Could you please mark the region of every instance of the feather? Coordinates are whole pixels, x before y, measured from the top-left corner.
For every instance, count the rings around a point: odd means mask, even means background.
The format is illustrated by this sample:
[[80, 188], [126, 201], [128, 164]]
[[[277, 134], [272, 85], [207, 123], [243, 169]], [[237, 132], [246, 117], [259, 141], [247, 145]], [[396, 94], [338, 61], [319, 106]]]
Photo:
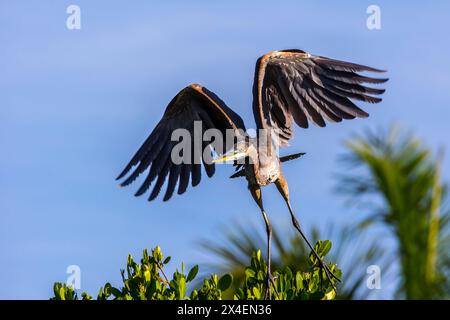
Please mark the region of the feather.
[[[195, 159], [192, 151], [190, 159], [180, 164], [175, 164], [171, 157], [173, 149], [177, 143], [171, 140], [173, 132], [178, 129], [188, 130], [190, 136], [201, 140], [206, 129], [217, 129], [224, 133], [227, 129], [240, 129], [245, 130], [243, 120], [216, 95], [207, 89], [197, 84], [193, 84], [181, 90], [168, 104], [162, 118], [154, 129], [119, 175], [118, 179], [124, 179], [120, 186], [127, 186], [136, 180], [140, 174], [149, 169], [145, 179], [135, 194], [137, 196], [144, 194], [156, 178], [156, 182], [148, 199], [152, 200], [156, 198], [169, 174], [169, 179], [163, 201], [170, 199], [178, 182], [178, 194], [184, 193], [189, 185], [189, 178], [192, 174], [191, 185], [195, 186], [201, 182], [201, 170], [202, 162], [209, 177], [213, 176], [215, 171], [215, 164], [208, 164], [203, 157], [203, 150], [209, 147], [210, 143], [203, 143], [203, 141], [191, 141], [198, 146], [195, 154], [202, 156], [202, 160]], [[202, 131], [200, 135], [194, 135], [194, 121], [202, 121]], [[131, 169], [136, 166], [135, 170], [127, 176]]]
[[[288, 50], [274, 51], [259, 58], [256, 65], [253, 89], [253, 112], [258, 128], [277, 128], [281, 129], [280, 137], [283, 141], [282, 145], [287, 145], [287, 140], [293, 137], [292, 123], [287, 120], [292, 118], [297, 125], [303, 128], [307, 128], [310, 121], [322, 127], [326, 125], [326, 121], [339, 122], [343, 119], [353, 119], [357, 117], [367, 117], [368, 113], [357, 106], [352, 100], [357, 100], [376, 104], [382, 100], [379, 96], [386, 90], [366, 86], [365, 83], [379, 84], [386, 82], [388, 78], [375, 78], [359, 74], [356, 72], [371, 72], [380, 73], [385, 71], [364, 65], [317, 56], [311, 55], [301, 50]], [[286, 108], [282, 108], [283, 102], [285, 102]]]

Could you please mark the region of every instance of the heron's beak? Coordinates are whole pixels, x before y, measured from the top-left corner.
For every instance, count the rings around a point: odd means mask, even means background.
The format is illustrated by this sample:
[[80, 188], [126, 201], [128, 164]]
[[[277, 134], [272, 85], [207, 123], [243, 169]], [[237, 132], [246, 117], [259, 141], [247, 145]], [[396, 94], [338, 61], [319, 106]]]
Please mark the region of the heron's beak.
[[232, 152], [228, 154], [224, 154], [224, 155], [218, 158], [212, 160], [212, 163], [221, 163], [231, 161], [236, 161], [243, 158], [247, 156], [248, 155], [244, 152], [236, 152], [232, 151]]

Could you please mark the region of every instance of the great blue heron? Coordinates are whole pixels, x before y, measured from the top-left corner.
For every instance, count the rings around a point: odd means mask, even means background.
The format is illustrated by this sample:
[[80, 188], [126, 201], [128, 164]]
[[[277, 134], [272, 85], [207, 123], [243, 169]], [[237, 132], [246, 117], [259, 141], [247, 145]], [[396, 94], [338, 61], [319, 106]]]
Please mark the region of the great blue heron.
[[[245, 127], [243, 120], [218, 97], [212, 92], [198, 84], [192, 84], [181, 90], [168, 105], [162, 118], [117, 179], [122, 179], [135, 166], [134, 170], [120, 185], [127, 186], [150, 167], [147, 176], [135, 195], [139, 196], [145, 193], [156, 178], [156, 182], [148, 200], [155, 200], [168, 175], [168, 181], [164, 201], [170, 199], [178, 181], [178, 194], [185, 193], [191, 176], [192, 187], [198, 185], [201, 179], [201, 162], [209, 178], [215, 173], [214, 162], [227, 160], [234, 161], [238, 171], [231, 177], [245, 176], [248, 182], [248, 187], [262, 214], [265, 223], [267, 235], [267, 270], [266, 297], [270, 299], [272, 278], [270, 267], [271, 245], [271, 226], [263, 205], [261, 187], [274, 183], [286, 202], [294, 226], [316, 257], [334, 288], [333, 277], [337, 279], [318, 255], [303, 232], [290, 204], [288, 186], [281, 168], [281, 162], [295, 158], [302, 154], [297, 154], [280, 158], [276, 151], [279, 146], [285, 146], [293, 135], [293, 121], [302, 128], [307, 128], [309, 121], [323, 128], [326, 120], [333, 122], [369, 116], [366, 112], [356, 106], [351, 100], [358, 100], [371, 103], [379, 103], [381, 98], [373, 96], [382, 94], [384, 90], [364, 86], [365, 83], [379, 84], [389, 80], [384, 78], [375, 78], [362, 75], [356, 72], [375, 72], [379, 73], [384, 71], [366, 66], [309, 54], [301, 50], [293, 49], [270, 52], [257, 59], [253, 87], [253, 111], [258, 131], [255, 139], [244, 133]], [[198, 151], [207, 147], [222, 149], [218, 158], [213, 161], [195, 161], [195, 152], [190, 152], [187, 161], [174, 163], [171, 155], [176, 143], [171, 137], [175, 129], [184, 129], [191, 133], [198, 142], [189, 151]], [[194, 125], [197, 120], [204, 124], [201, 130], [216, 129], [225, 134], [225, 130], [234, 130], [236, 139], [234, 146], [219, 145], [203, 140], [201, 134], [195, 138]], [[235, 162], [241, 159], [247, 159], [242, 165]], [[261, 137], [266, 143], [258, 143]], [[276, 131], [277, 139], [273, 138]]]

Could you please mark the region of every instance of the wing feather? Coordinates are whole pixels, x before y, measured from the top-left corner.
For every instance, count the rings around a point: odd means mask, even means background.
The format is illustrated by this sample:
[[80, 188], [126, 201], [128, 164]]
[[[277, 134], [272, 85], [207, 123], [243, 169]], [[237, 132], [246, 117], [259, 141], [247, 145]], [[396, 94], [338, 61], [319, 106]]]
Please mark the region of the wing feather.
[[253, 112], [258, 128], [270, 129], [275, 128], [281, 129], [281, 145], [286, 145], [288, 140], [293, 136], [292, 119], [299, 127], [308, 128], [309, 121], [321, 127], [326, 126], [326, 121], [339, 122], [343, 119], [353, 119], [357, 117], [367, 117], [369, 114], [356, 105], [352, 100], [373, 103], [378, 103], [382, 101], [380, 97], [386, 90], [367, 86], [365, 84], [380, 84], [386, 82], [388, 78], [375, 78], [357, 73], [364, 72], [381, 73], [386, 71], [359, 64], [312, 55], [297, 49], [270, 52], [259, 58], [256, 65], [253, 89]]
[[[215, 174], [215, 167], [213, 163], [209, 163], [203, 156], [203, 149], [210, 148], [210, 144], [203, 141], [191, 141], [195, 139], [202, 140], [204, 131], [211, 128], [218, 129], [225, 135], [226, 129], [245, 130], [243, 120], [216, 95], [207, 89], [197, 84], [193, 84], [180, 91], [171, 101], [168, 105], [161, 120], [119, 175], [118, 180], [124, 178], [120, 186], [127, 186], [137, 179], [139, 175], [148, 170], [147, 175], [135, 194], [137, 196], [144, 195], [156, 179], [155, 183], [148, 199], [150, 201], [157, 197], [168, 177], [167, 187], [163, 200], [167, 201], [171, 198], [178, 182], [178, 194], [185, 193], [190, 181], [192, 186], [197, 186], [201, 180], [202, 163], [209, 178]], [[178, 142], [171, 140], [173, 132], [178, 129], [187, 130], [190, 135], [191, 143], [190, 157], [181, 150], [182, 163], [174, 163], [171, 156], [173, 149]], [[194, 136], [195, 121], [201, 121], [202, 132]], [[131, 170], [131, 174], [127, 175]]]

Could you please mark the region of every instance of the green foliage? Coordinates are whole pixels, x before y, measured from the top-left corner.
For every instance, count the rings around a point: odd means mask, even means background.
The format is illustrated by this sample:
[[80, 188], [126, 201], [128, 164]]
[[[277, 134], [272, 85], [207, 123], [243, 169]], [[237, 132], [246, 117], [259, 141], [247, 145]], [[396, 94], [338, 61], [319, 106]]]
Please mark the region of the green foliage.
[[[353, 226], [345, 227], [331, 224], [321, 230], [313, 229], [311, 233], [311, 238], [314, 242], [325, 235], [332, 238], [337, 245], [328, 254], [328, 260], [337, 262], [345, 275], [344, 281], [338, 284], [336, 299], [367, 299], [373, 294], [373, 290], [369, 290], [366, 285], [367, 273], [367, 265], [379, 264], [383, 272], [387, 272], [392, 261], [388, 259], [381, 259], [383, 248]], [[267, 245], [266, 235], [263, 228], [248, 224], [244, 225], [234, 222], [231, 229], [228, 224], [223, 226], [221, 232], [224, 236], [213, 239], [205, 239], [199, 242], [201, 248], [209, 254], [215, 255], [214, 263], [208, 265], [208, 269], [213, 272], [232, 274], [234, 280], [230, 289], [223, 296], [230, 299], [237, 293], [244, 283], [249, 256], [259, 248]], [[272, 259], [272, 270], [283, 270], [288, 267], [294, 274], [310, 268], [309, 251], [304, 241], [293, 229], [282, 230], [273, 224]]]
[[78, 300], [78, 297], [76, 293], [72, 287], [65, 284], [57, 283], [55, 283], [53, 288], [55, 297], [51, 299], [54, 300]]
[[[155, 247], [149, 256], [147, 249], [143, 251], [143, 256], [139, 264], [134, 261], [131, 255], [128, 255], [126, 269], [121, 271], [123, 286], [117, 288], [108, 283], [101, 287], [96, 300], [220, 300], [224, 298], [224, 293], [232, 286], [233, 278], [230, 274], [225, 274], [220, 277], [215, 274], [203, 280], [201, 286], [188, 294], [188, 285], [193, 282], [200, 268], [196, 265], [186, 273], [184, 263], [180, 270], [176, 270], [170, 279], [165, 275], [164, 268], [170, 261], [170, 257], [165, 259], [159, 247]], [[331, 284], [327, 281], [323, 270], [318, 267], [315, 258], [311, 255], [309, 261], [310, 267], [308, 271], [294, 273], [287, 267], [281, 271], [275, 271], [273, 275], [276, 292], [273, 296], [277, 299], [289, 300], [296, 299], [332, 299], [336, 296]], [[233, 299], [248, 299], [255, 300], [264, 298], [267, 267], [259, 251], [253, 253], [250, 266], [246, 268], [243, 286]], [[79, 300], [78, 296], [73, 288], [61, 283], [54, 283], [54, 300]], [[327, 240], [323, 242], [319, 241], [316, 245], [316, 249], [323, 257], [331, 249], [331, 242]], [[330, 269], [339, 277], [341, 273], [334, 264], [329, 264]], [[84, 292], [81, 296], [81, 300], [92, 300], [91, 296]]]
[[[318, 267], [318, 263], [317, 258], [310, 253], [309, 260], [310, 267], [308, 272], [292, 272], [290, 268], [286, 267], [280, 271], [276, 270], [273, 274], [274, 279], [272, 288], [276, 289], [274, 295], [276, 300], [330, 300], [335, 298], [336, 293], [332, 285], [326, 279], [326, 275], [324, 270]], [[244, 300], [259, 300], [264, 298], [265, 291], [267, 266], [261, 256], [260, 251], [253, 253], [250, 266], [245, 268], [244, 286], [238, 289], [235, 299]], [[331, 241], [317, 241], [315, 248], [320, 257], [324, 257], [331, 248]], [[341, 277], [341, 272], [335, 265], [330, 263], [329, 268], [337, 277]]]
[[[440, 167], [441, 157], [434, 157], [431, 151], [417, 139], [409, 135], [400, 135], [395, 129], [386, 133], [371, 133], [350, 139], [347, 143], [348, 151], [343, 158], [336, 190], [348, 196], [349, 202], [358, 205], [359, 218], [351, 219], [350, 223], [336, 223], [325, 228], [313, 229], [312, 239], [331, 238], [337, 245], [329, 256], [330, 260], [337, 262], [345, 275], [343, 283], [339, 285], [337, 299], [366, 299], [381, 293], [386, 299], [397, 286], [397, 297], [411, 299], [448, 299], [450, 295], [450, 251], [449, 214], [446, 195], [447, 186], [441, 182]], [[232, 288], [224, 295], [232, 298], [243, 284], [246, 270], [247, 258], [255, 249], [266, 245], [266, 237], [261, 228], [233, 224], [232, 228], [225, 226], [222, 239], [200, 241], [201, 246], [218, 258], [209, 268], [215, 272], [230, 272], [234, 278]], [[298, 235], [273, 227], [272, 267], [279, 270], [288, 266], [294, 273], [308, 268], [307, 247]], [[369, 290], [366, 283], [368, 265], [378, 265], [382, 272], [383, 290]], [[385, 228], [374, 228], [367, 233], [374, 223], [381, 223]], [[397, 246], [392, 246], [392, 240], [397, 242]]]
[[398, 251], [389, 253], [399, 261], [401, 284], [397, 292], [399, 297], [413, 299], [448, 298], [448, 282], [449, 263], [448, 227], [449, 212], [443, 207], [447, 188], [440, 180], [440, 157], [436, 160], [429, 149], [423, 145], [421, 141], [409, 135], [401, 135], [395, 127], [386, 133], [377, 133], [369, 132], [365, 135], [350, 140], [347, 144], [349, 151], [343, 159], [351, 170], [345, 170], [346, 174], [341, 176], [339, 190], [344, 191], [352, 202], [364, 206], [368, 214], [361, 226], [366, 227], [378, 221], [388, 227], [398, 244]]

